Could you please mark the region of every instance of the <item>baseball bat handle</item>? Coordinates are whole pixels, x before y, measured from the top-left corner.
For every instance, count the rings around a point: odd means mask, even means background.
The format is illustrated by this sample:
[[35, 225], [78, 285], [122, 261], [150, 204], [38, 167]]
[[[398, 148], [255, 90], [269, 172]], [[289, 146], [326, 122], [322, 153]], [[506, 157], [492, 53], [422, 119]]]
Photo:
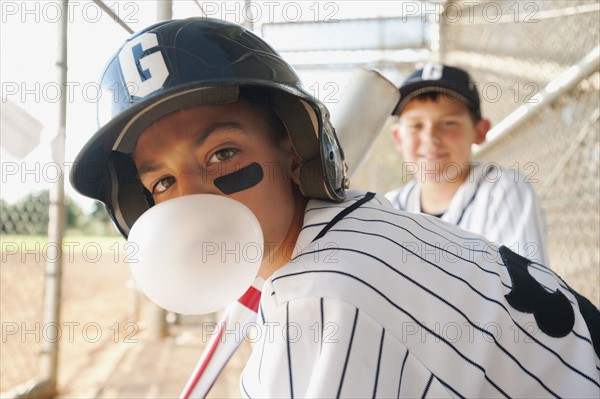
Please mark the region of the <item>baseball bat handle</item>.
[[223, 369], [245, 338], [236, 334], [229, 334], [223, 335], [224, 331], [240, 331], [245, 334], [248, 330], [245, 326], [249, 323], [255, 322], [261, 293], [260, 289], [264, 281], [258, 277], [244, 294], [238, 300], [227, 307], [224, 315], [218, 325], [217, 333], [212, 336], [207, 345], [178, 399], [205, 398]]

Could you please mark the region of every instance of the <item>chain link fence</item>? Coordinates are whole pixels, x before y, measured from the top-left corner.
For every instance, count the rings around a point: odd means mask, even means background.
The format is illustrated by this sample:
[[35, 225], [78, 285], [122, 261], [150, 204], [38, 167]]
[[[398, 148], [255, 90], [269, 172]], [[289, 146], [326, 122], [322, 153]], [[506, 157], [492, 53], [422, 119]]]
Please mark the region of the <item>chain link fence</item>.
[[[534, 101], [534, 97], [555, 77], [576, 63], [600, 43], [599, 16], [599, 2], [589, 1], [506, 1], [450, 2], [440, 20], [442, 58], [444, 62], [462, 67], [470, 71], [482, 94], [482, 111], [493, 123], [497, 123], [520, 105]], [[476, 6], [465, 6], [469, 4], [476, 3]]]
[[[562, 275], [569, 284], [599, 306], [600, 234], [599, 124], [598, 120], [600, 76], [596, 71], [516, 128], [477, 154], [476, 159], [496, 162], [508, 168], [518, 168], [533, 179], [533, 187], [541, 198], [547, 225], [547, 243], [551, 267]], [[470, 2], [448, 1], [439, 19], [440, 41], [440, 58], [443, 62], [465, 68], [470, 71], [482, 95], [482, 113], [495, 125], [523, 104], [532, 104], [548, 83], [596, 49], [600, 42], [600, 3], [593, 1], [486, 1]], [[394, 151], [389, 127], [382, 130], [353, 181], [353, 186], [383, 192], [406, 184], [410, 178], [404, 175], [400, 156]]]
[[[126, 243], [120, 236], [112, 235], [71, 235], [64, 238], [62, 249], [45, 235], [48, 227], [48, 191], [31, 194], [12, 204], [2, 201], [0, 220], [2, 234], [0, 239], [2, 263], [0, 270], [0, 322], [2, 330], [0, 373], [0, 391], [3, 397], [47, 397], [41, 390], [48, 389], [48, 362], [44, 355], [50, 343], [58, 343], [59, 357], [58, 363], [60, 388], [82, 387], [87, 380], [89, 392], [93, 387], [92, 381], [105, 377], [110, 371], [111, 359], [135, 345], [149, 328], [146, 317], [140, 317], [140, 311], [149, 306], [146, 301], [141, 301], [138, 292], [129, 283], [128, 258]], [[55, 262], [60, 256], [63, 267], [58, 275], [62, 282], [60, 317], [51, 319], [43, 315], [49, 304], [45, 279], [54, 277], [47, 269], [48, 262]], [[65, 219], [69, 219], [69, 211]]]
[[546, 217], [547, 231], [547, 243], [551, 267], [556, 271], [574, 288], [599, 305], [600, 239], [600, 205], [599, 201], [600, 185], [600, 146], [598, 82], [599, 74], [596, 73], [577, 87], [535, 115], [521, 126], [502, 137], [492, 146], [477, 154], [477, 158], [495, 162], [512, 168], [519, 167], [530, 179], [541, 200]]
[[[534, 188], [540, 197], [546, 217], [547, 229], [547, 244], [551, 267], [564, 277], [567, 282], [599, 306], [600, 240], [600, 224], [599, 125], [598, 121], [600, 74], [596, 71], [552, 103], [544, 107], [531, 118], [493, 144], [477, 154], [477, 159], [496, 162], [506, 167], [519, 168], [525, 175], [530, 175]], [[448, 18], [442, 18], [443, 45], [443, 59], [447, 62], [471, 70], [483, 93], [483, 112], [496, 124], [521, 105], [537, 101], [536, 95], [555, 77], [577, 63], [600, 44], [600, 4], [596, 1], [487, 1], [467, 9], [462, 2], [453, 2], [455, 9], [474, 16], [473, 22], [463, 18], [456, 23], [450, 23]]]

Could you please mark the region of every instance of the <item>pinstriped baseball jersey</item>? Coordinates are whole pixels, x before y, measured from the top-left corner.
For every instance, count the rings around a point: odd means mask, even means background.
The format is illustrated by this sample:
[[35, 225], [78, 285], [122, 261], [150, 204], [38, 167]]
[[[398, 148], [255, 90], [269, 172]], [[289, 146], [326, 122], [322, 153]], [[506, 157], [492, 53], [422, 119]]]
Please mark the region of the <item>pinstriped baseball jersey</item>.
[[[545, 224], [543, 212], [538, 199], [527, 178], [516, 171], [502, 168], [496, 164], [478, 162], [473, 167], [467, 179], [461, 186], [452, 199], [446, 211], [440, 219], [469, 231], [484, 235], [488, 240], [505, 245], [518, 253], [544, 265], [549, 265], [545, 244]], [[417, 179], [413, 179], [408, 185], [385, 194], [396, 209], [412, 212], [421, 212], [420, 199], [420, 186]]]
[[600, 316], [596, 308], [573, 291], [551, 271], [481, 237], [429, 216], [398, 211], [377, 196], [352, 191], [344, 203], [338, 204], [309, 200], [303, 225], [292, 260], [273, 274], [264, 284], [258, 316], [254, 350], [240, 380], [241, 392], [248, 397], [546, 397], [600, 397], [600, 362], [598, 354]]

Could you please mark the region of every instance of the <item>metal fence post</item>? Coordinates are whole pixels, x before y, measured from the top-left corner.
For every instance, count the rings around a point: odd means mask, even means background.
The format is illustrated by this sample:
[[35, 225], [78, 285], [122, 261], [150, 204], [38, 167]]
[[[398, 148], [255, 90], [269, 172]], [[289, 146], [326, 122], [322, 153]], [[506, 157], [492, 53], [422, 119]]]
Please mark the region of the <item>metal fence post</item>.
[[[57, 132], [52, 142], [52, 159], [62, 170], [57, 182], [50, 187], [49, 198], [48, 247], [44, 280], [44, 331], [48, 333], [44, 335], [42, 355], [42, 364], [43, 374], [46, 380], [40, 393], [40, 397], [47, 397], [54, 396], [57, 392], [59, 343], [60, 339], [60, 314], [62, 263], [62, 245], [64, 234], [64, 164], [65, 158], [66, 96], [62, 95], [59, 102]], [[61, 22], [58, 26], [57, 80], [60, 87], [64, 87], [67, 77], [67, 57], [68, 1], [58, 3], [61, 8]]]
[[[152, 314], [150, 320], [150, 328], [152, 336], [156, 338], [162, 338], [169, 335], [168, 327], [166, 319], [167, 314], [166, 310], [154, 304], [154, 309], [152, 309]], [[156, 10], [157, 12], [157, 21], [171, 20], [173, 16], [172, 4], [172, 0], [157, 0]]]

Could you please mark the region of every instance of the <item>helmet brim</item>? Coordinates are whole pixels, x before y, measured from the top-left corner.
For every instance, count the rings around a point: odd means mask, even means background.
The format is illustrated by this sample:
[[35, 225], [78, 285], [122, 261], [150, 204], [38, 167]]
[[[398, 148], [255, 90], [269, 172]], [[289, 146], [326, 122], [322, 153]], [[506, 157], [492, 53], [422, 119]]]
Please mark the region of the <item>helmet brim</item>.
[[107, 208], [121, 233], [126, 237], [131, 227], [138, 217], [150, 207], [145, 193], [130, 156], [140, 135], [155, 121], [175, 111], [196, 106], [233, 103], [239, 101], [239, 90], [242, 86], [268, 88], [272, 88], [272, 103], [274, 110], [286, 127], [294, 149], [307, 167], [301, 177], [306, 188], [304, 194], [310, 197], [312, 192], [322, 192], [327, 189], [321, 178], [314, 176], [314, 172], [309, 170], [308, 166], [317, 161], [320, 170], [321, 162], [319, 138], [321, 116], [319, 107], [309, 95], [297, 90], [291, 91], [289, 87], [268, 82], [249, 81], [232, 84], [229, 80], [227, 83], [216, 82], [177, 88], [171, 92], [165, 91], [160, 95], [149, 98], [127, 109], [98, 130], [77, 155], [70, 176], [71, 185], [81, 194], [98, 200], [107, 204]]

